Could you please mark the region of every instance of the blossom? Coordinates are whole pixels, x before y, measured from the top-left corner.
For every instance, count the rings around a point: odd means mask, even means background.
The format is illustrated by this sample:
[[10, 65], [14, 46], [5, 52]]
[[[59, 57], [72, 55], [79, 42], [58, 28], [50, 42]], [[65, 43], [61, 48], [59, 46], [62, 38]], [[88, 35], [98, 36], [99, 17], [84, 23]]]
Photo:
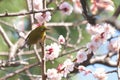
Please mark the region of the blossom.
[[58, 39], [58, 41], [60, 44], [64, 44], [65, 42], [65, 38], [62, 36], [64, 35], [60, 35]]
[[35, 15], [35, 19], [39, 22], [37, 23], [41, 24], [47, 21], [47, 22], [51, 20], [51, 13], [48, 11], [47, 11], [43, 13], [36, 13]]
[[77, 54], [76, 59], [77, 57], [77, 62], [80, 63], [85, 62], [83, 61], [87, 60], [87, 53], [84, 51], [78, 51]]
[[105, 23], [101, 24], [97, 24], [95, 25], [87, 24], [86, 28], [87, 32], [91, 34], [91, 35], [100, 34], [104, 32], [106, 33], [104, 34], [108, 35], [106, 36], [114, 34], [115, 30], [116, 29], [112, 28], [113, 27], [109, 24]]
[[72, 12], [73, 8], [68, 2], [64, 2], [60, 4], [59, 8], [63, 14], [70, 15]]
[[108, 45], [108, 49], [113, 52], [117, 52], [118, 51], [120, 47], [119, 42], [120, 44], [120, 38], [118, 37], [119, 38], [114, 38], [110, 40]]
[[85, 71], [85, 67], [81, 65], [79, 66], [78, 67], [79, 72]]
[[97, 71], [94, 72], [94, 77], [98, 79], [99, 80], [107, 80], [107, 75], [105, 73], [105, 69], [103, 68], [99, 68], [95, 70]]
[[82, 14], [82, 6], [79, 0], [72, 0], [73, 2], [73, 7], [75, 12], [78, 13]]
[[64, 63], [58, 66], [58, 71], [62, 74], [63, 74], [64, 77], [67, 77], [67, 74], [74, 70], [74, 63], [69, 59], [68, 59], [64, 61]]
[[40, 10], [41, 10], [43, 6], [42, 4], [42, 0], [33, 0], [33, 6], [34, 10], [37, 10], [35, 11]]
[[114, 5], [112, 1], [113, 0], [91, 0], [92, 5], [91, 8], [92, 13], [95, 14], [97, 13], [97, 11], [105, 10], [108, 11], [113, 11], [114, 9]]
[[52, 43], [51, 45], [47, 45], [45, 48], [46, 52], [45, 58], [48, 60], [53, 60], [59, 56], [59, 52], [61, 51], [61, 46], [56, 43]]
[[87, 44], [88, 51], [86, 52], [91, 53], [91, 52], [95, 53], [97, 49], [98, 49], [100, 45], [101, 45], [103, 44], [99, 43], [93, 41], [88, 43]]
[[93, 35], [103, 32], [103, 29], [102, 31], [101, 25], [97, 24], [96, 25], [92, 25], [88, 23], [86, 27], [87, 32], [92, 35]]
[[56, 69], [52, 68], [53, 69], [48, 69], [46, 74], [48, 79], [51, 80], [61, 80], [62, 76], [62, 74], [58, 73], [58, 71]]

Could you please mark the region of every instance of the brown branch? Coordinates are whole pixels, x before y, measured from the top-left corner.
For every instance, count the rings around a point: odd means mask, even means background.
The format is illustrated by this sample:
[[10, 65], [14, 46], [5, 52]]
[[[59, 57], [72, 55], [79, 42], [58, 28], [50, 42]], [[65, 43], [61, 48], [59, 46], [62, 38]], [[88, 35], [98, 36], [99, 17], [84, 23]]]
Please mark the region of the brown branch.
[[119, 16], [120, 12], [120, 4], [114, 13], [113, 16], [115, 18], [117, 18]]
[[0, 65], [0, 69], [2, 67], [16, 67], [22, 65], [28, 65], [28, 63], [27, 62], [19, 61], [12, 62], [6, 61], [1, 61]]
[[120, 80], [120, 48], [118, 51], [118, 57], [117, 64], [117, 68], [118, 80]]
[[13, 72], [8, 74], [5, 76], [1, 78], [0, 79], [1, 80], [6, 80], [11, 77], [24, 71], [31, 68], [40, 64], [41, 63], [36, 63], [26, 66], [24, 66], [24, 67]]
[[46, 9], [38, 11], [34, 11], [26, 12], [15, 13], [11, 13], [5, 12], [7, 13], [0, 14], [0, 17], [10, 17], [19, 16], [23, 16], [33, 14], [41, 12], [51, 11], [55, 10], [53, 8], [49, 8], [47, 9]]
[[117, 63], [117, 62], [110, 60], [110, 58], [107, 58], [106, 60], [106, 56], [102, 55], [104, 56], [97, 56], [93, 58], [90, 60], [90, 64], [100, 63], [106, 65], [107, 66], [116, 67]]
[[113, 72], [117, 72], [117, 70], [114, 70], [106, 72], [106, 74], [113, 73]]
[[[42, 80], [46, 80], [47, 76], [46, 78], [46, 66], [45, 53], [45, 44], [46, 34], [44, 37], [44, 41], [40, 43], [42, 53], [41, 56], [42, 60], [41, 61], [41, 68]], [[46, 0], [42, 0], [43, 8], [44, 9], [46, 9]], [[44, 26], [46, 22], [44, 22], [43, 24]], [[39, 53], [39, 55], [40, 55], [40, 54]]]

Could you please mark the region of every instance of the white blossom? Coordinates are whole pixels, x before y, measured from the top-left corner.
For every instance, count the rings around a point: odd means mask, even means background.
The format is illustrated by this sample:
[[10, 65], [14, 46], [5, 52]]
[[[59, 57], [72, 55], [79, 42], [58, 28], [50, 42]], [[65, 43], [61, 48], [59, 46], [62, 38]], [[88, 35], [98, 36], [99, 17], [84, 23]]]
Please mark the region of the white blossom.
[[59, 73], [58, 72], [56, 69], [52, 68], [53, 69], [48, 69], [46, 74], [48, 79], [51, 80], [61, 80], [61, 79], [63, 75]]
[[42, 5], [42, 0], [33, 0], [33, 6], [34, 10], [39, 11], [37, 10], [42, 10], [43, 4]]
[[80, 63], [85, 62], [83, 61], [87, 60], [87, 53], [84, 51], [78, 51], [77, 54], [76, 59], [77, 57], [77, 62]]
[[47, 12], [41, 13], [36, 13], [35, 15], [35, 19], [39, 22], [37, 23], [41, 24], [47, 21], [47, 22], [51, 20], [51, 14], [48, 10]]
[[59, 69], [61, 74], [63, 74], [64, 77], [68, 77], [67, 76], [70, 72], [74, 70], [74, 64], [70, 59], [66, 59], [68, 60], [65, 60], [63, 64], [59, 65]]
[[65, 38], [62, 36], [64, 35], [60, 35], [58, 39], [58, 41], [60, 44], [64, 44], [65, 42]]
[[59, 8], [63, 14], [70, 15], [72, 13], [73, 9], [73, 8], [68, 2], [64, 2], [60, 4]]
[[83, 12], [82, 7], [82, 6], [80, 2], [80, 0], [72, 0], [73, 2], [73, 8], [75, 9], [73, 9], [75, 13], [79, 13], [82, 14], [82, 10]]
[[61, 46], [56, 43], [52, 43], [51, 45], [47, 45], [45, 48], [46, 52], [45, 58], [48, 60], [53, 60], [58, 57], [61, 50]]

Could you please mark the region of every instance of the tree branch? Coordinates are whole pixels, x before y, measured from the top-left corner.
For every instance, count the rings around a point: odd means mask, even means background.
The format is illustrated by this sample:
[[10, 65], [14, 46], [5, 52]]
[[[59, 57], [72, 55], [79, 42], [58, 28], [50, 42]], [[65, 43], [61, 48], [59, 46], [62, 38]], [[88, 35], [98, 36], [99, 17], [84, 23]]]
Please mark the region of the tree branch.
[[0, 33], [5, 41], [9, 48], [13, 46], [12, 42], [10, 40], [5, 32], [1, 26], [0, 27]]
[[49, 8], [47, 9], [46, 9], [38, 11], [33, 11], [27, 12], [15, 13], [10, 13], [6, 12], [2, 14], [0, 14], [0, 17], [8, 17], [19, 16], [23, 16], [33, 14], [41, 12], [51, 11], [55, 10], [53, 8]]

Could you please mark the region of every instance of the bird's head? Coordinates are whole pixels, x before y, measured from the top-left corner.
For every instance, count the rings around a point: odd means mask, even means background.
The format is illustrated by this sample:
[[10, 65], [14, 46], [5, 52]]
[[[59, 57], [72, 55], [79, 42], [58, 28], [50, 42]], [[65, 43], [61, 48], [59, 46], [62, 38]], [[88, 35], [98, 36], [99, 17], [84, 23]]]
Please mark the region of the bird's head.
[[49, 30], [46, 26], [42, 25], [43, 26], [39, 26], [40, 30], [40, 31], [44, 31]]

